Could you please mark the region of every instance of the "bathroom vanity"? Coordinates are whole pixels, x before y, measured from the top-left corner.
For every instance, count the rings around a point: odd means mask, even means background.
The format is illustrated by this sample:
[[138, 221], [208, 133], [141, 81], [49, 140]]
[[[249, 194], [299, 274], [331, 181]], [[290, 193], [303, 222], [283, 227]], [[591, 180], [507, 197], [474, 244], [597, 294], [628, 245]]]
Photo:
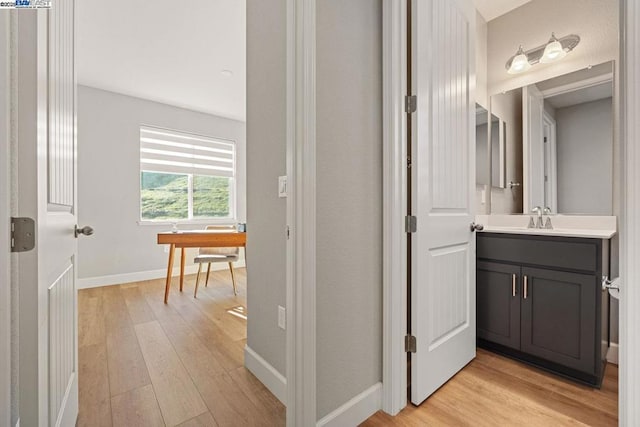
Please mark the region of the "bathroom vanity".
[[[601, 384], [609, 342], [608, 293], [602, 291], [603, 276], [609, 276], [610, 239], [615, 233], [615, 219], [607, 225], [599, 224], [597, 228], [592, 227], [574, 222], [575, 227], [552, 230], [529, 229], [523, 222], [529, 216], [511, 216], [506, 219], [508, 225], [491, 225], [491, 216], [477, 219], [488, 223], [484, 231], [477, 234], [477, 337], [479, 346], [501, 353], [595, 387]], [[570, 220], [554, 216], [558, 223]], [[510, 224], [509, 221], [520, 221], [519, 225]]]

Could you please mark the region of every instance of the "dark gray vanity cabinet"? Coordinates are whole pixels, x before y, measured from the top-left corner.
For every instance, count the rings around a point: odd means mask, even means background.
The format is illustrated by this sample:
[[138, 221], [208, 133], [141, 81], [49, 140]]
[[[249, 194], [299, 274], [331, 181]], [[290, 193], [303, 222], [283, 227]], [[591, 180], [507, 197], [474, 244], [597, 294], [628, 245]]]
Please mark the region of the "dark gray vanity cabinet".
[[479, 233], [477, 237], [477, 270], [476, 281], [477, 303], [477, 329], [478, 345], [510, 356], [594, 386], [600, 386], [608, 345], [608, 294], [601, 290], [602, 275], [608, 275], [608, 241], [580, 238], [490, 233]]
[[506, 264], [478, 261], [476, 277], [476, 294], [477, 308], [476, 313], [477, 337], [515, 349], [520, 349], [520, 285], [519, 281], [520, 273], [520, 267]]

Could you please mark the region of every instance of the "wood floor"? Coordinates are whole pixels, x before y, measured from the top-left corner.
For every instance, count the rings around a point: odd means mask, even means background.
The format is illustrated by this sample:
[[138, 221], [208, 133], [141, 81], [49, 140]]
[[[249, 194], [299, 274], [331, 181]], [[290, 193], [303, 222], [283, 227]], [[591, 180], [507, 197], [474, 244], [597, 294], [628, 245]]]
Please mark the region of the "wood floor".
[[164, 280], [156, 280], [79, 291], [79, 381], [80, 403], [78, 426], [222, 426], [285, 426], [285, 407], [244, 367], [243, 354], [246, 337], [246, 274], [244, 269], [237, 269], [238, 296], [234, 297], [228, 270], [212, 273], [208, 287], [200, 286], [197, 299], [193, 298], [195, 276], [186, 276], [185, 293], [178, 292], [175, 278], [168, 305], [163, 304]]
[[[168, 305], [163, 304], [164, 282], [159, 280], [83, 290], [79, 291], [79, 375], [80, 409], [78, 426], [285, 426], [285, 408], [243, 365], [243, 349], [246, 341], [246, 274], [243, 268], [237, 271], [239, 296], [234, 297], [228, 271], [212, 272], [209, 287], [200, 287], [197, 300], [193, 298], [194, 276], [186, 277], [185, 292], [181, 294], [174, 284]], [[386, 426], [565, 426], [573, 425], [617, 426], [618, 370], [613, 364], [607, 367], [603, 386], [600, 391], [579, 385], [504, 357], [479, 349], [477, 358], [419, 407], [410, 405], [394, 418], [379, 411], [362, 425], [367, 427]]]
[[543, 427], [576, 426], [617, 426], [618, 398], [618, 368], [614, 365], [607, 365], [603, 387], [599, 390], [579, 385], [504, 357], [479, 349], [473, 361], [419, 407], [410, 405], [394, 418], [380, 411], [363, 423], [363, 427], [394, 426], [539, 426]]

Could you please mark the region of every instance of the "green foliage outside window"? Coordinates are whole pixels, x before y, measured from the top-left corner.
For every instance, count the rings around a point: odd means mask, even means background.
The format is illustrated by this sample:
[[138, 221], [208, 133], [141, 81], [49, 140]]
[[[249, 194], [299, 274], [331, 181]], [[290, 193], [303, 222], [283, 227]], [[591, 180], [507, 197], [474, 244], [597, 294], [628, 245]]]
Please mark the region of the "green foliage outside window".
[[189, 175], [151, 172], [142, 171], [141, 176], [141, 216], [143, 220], [179, 220], [230, 217], [230, 178], [193, 175], [192, 180], [193, 189], [192, 193], [193, 201], [192, 205], [193, 209], [192, 218], [189, 217]]

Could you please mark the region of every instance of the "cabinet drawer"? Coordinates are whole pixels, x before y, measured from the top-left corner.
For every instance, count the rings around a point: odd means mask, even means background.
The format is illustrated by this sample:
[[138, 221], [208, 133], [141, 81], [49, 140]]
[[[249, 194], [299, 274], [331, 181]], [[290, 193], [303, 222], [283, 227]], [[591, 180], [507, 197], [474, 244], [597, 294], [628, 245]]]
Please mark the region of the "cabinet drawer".
[[601, 247], [601, 240], [554, 237], [545, 236], [541, 238], [537, 236], [512, 235], [485, 233], [478, 233], [477, 238], [477, 257], [483, 259], [559, 268], [566, 270], [576, 270], [588, 272], [598, 272], [600, 267]]

